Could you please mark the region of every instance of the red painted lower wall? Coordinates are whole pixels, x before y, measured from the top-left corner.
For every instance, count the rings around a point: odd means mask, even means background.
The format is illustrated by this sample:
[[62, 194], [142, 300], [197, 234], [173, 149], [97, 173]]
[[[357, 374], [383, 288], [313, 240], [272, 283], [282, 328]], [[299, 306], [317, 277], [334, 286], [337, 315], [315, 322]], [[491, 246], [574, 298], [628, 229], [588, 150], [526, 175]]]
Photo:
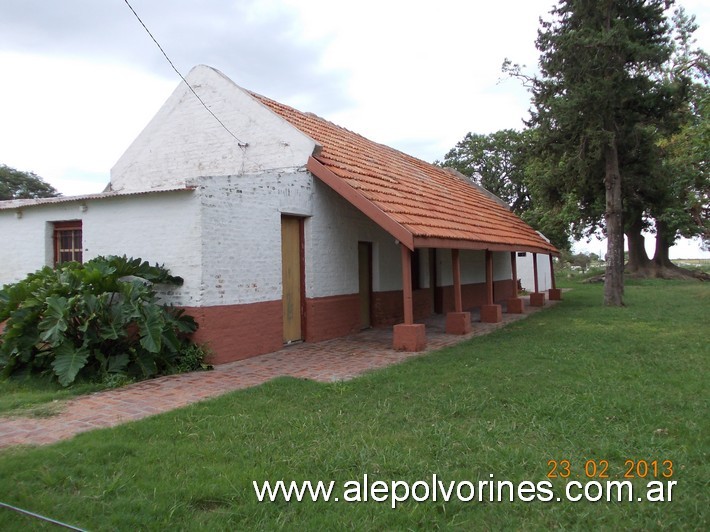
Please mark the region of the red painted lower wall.
[[[212, 353], [209, 362], [215, 364], [226, 363], [276, 351], [283, 347], [282, 301], [276, 301], [249, 304], [203, 307], [185, 307], [186, 312], [195, 318], [199, 327], [193, 338], [196, 343], [205, 343]], [[359, 302], [358, 294], [321, 298], [307, 299], [305, 308], [304, 339], [309, 342], [317, 342], [349, 334], [360, 330]]]
[[[399, 291], [373, 292], [372, 319], [372, 323], [374, 327], [380, 327], [389, 326], [402, 323], [404, 319], [403, 302], [403, 292]], [[430, 289], [413, 290], [413, 311], [415, 321], [428, 317], [433, 313], [433, 291]]]
[[[225, 363], [279, 350], [283, 345], [282, 302], [277, 300], [251, 304], [185, 308], [186, 312], [194, 317], [200, 326], [194, 337], [195, 342], [207, 344], [213, 354], [209, 361], [215, 364]], [[360, 330], [359, 294], [307, 299], [305, 305], [304, 339], [310, 343], [347, 335]], [[372, 325], [376, 327], [392, 326], [403, 322], [403, 303], [402, 290], [372, 293]], [[434, 313], [434, 292], [430, 288], [413, 291], [414, 315], [415, 320], [421, 320]], [[481, 283], [461, 286], [464, 310], [485, 305], [485, 285]], [[497, 302], [513, 297], [513, 281], [497, 281], [494, 285], [494, 297]], [[444, 313], [454, 310], [453, 286], [436, 288], [441, 293]]]
[[[464, 310], [469, 310], [486, 304], [486, 287], [485, 283], [470, 284], [462, 285], [462, 305]], [[500, 302], [513, 297], [515, 293], [512, 279], [510, 280], [494, 281], [494, 302]], [[444, 286], [436, 289], [442, 292], [443, 313], [455, 311], [453, 286]]]
[[[403, 322], [403, 298], [402, 291], [389, 291], [387, 292], [374, 292], [373, 297], [373, 326], [389, 326]], [[434, 313], [434, 295], [431, 288], [413, 291], [414, 320], [421, 320]], [[462, 285], [462, 305], [465, 311], [486, 304], [486, 287], [484, 283]], [[494, 302], [500, 302], [513, 297], [514, 292], [512, 280], [494, 281]], [[436, 289], [442, 302], [442, 313], [455, 311], [454, 301], [453, 286], [436, 287]]]
[[338, 337], [357, 332], [361, 329], [359, 298], [359, 294], [306, 299], [306, 317], [305, 340], [309, 342], [316, 342]]
[[206, 343], [213, 354], [208, 362], [216, 364], [225, 363], [275, 351], [283, 347], [282, 301], [279, 300], [249, 304], [202, 307], [189, 307], [184, 310], [198, 321], [199, 328], [193, 337], [197, 343]]

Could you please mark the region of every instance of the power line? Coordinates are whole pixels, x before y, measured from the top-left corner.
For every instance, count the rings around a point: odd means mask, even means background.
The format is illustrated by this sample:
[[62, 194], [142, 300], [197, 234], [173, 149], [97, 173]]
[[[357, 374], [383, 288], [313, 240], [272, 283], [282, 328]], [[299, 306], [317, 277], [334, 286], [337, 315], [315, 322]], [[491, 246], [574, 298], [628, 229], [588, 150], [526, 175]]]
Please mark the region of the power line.
[[85, 530], [53, 519], [33, 512], [4, 503], [0, 502], [0, 508], [5, 508], [30, 517], [43, 521], [51, 523], [60, 527], [75, 531], [81, 532], [85, 532]]
[[176, 67], [170, 59], [167, 54], [131, 5], [128, 0], [123, 0], [143, 27], [147, 33], [159, 49], [172, 68], [186, 85], [202, 105], [212, 116], [237, 142], [240, 148], [244, 149], [249, 145], [243, 142], [225, 125], [205, 103]]

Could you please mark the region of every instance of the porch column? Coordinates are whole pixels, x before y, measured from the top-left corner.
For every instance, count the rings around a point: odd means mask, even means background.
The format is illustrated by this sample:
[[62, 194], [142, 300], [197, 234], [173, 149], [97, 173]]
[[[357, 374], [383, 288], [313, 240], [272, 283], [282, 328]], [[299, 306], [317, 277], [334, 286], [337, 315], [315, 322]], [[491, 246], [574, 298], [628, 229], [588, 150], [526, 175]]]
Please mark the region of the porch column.
[[402, 281], [403, 295], [404, 324], [395, 325], [393, 329], [393, 349], [403, 351], [422, 351], [426, 346], [425, 324], [414, 324], [411, 266], [412, 254], [411, 250], [404, 245], [400, 243], [401, 249]]
[[551, 301], [556, 300], [562, 300], [561, 293], [561, 289], [556, 288], [556, 283], [555, 279], [553, 257], [551, 253], [549, 256], [549, 261], [551, 280], [551, 287], [548, 291], [549, 298]]
[[462, 303], [461, 278], [460, 267], [460, 253], [458, 249], [452, 249], [453, 290], [454, 292], [454, 312], [447, 313], [446, 322], [446, 332], [449, 334], [468, 334], [471, 330], [471, 319], [470, 312], [463, 312]]
[[411, 265], [411, 251], [405, 246], [401, 244], [401, 254], [403, 293], [404, 317], [404, 324], [409, 325], [414, 324], [413, 313], [413, 297], [412, 288]]
[[492, 252], [490, 250], [486, 250], [485, 254], [486, 272], [486, 304], [481, 307], [481, 322], [488, 323], [497, 323], [502, 321], [502, 306], [494, 304], [493, 258]]
[[544, 306], [545, 298], [545, 294], [540, 292], [539, 291], [538, 269], [537, 258], [537, 253], [532, 253], [533, 261], [534, 288], [534, 293], [530, 293], [530, 305], [538, 307]]
[[524, 312], [524, 308], [523, 299], [518, 296], [517, 258], [517, 253], [514, 251], [510, 253], [513, 289], [514, 293], [512, 297], [507, 301], [507, 313], [512, 314], [520, 314]]
[[452, 264], [453, 274], [454, 292], [455, 312], [463, 312], [462, 303], [461, 283], [460, 262], [460, 253], [458, 249], [452, 249]]

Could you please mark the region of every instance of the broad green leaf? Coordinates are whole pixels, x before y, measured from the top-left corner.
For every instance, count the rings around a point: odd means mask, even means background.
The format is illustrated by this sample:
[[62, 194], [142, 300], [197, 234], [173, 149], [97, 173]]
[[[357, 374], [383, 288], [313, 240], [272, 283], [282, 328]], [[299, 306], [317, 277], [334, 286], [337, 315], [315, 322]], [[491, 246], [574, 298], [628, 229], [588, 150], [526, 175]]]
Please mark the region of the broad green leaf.
[[185, 314], [184, 309], [180, 309], [173, 307], [166, 307], [166, 311], [172, 318], [171, 326], [175, 328], [177, 332], [181, 333], [190, 334], [194, 332], [198, 329], [198, 324], [192, 316]]
[[139, 352], [134, 359], [135, 364], [142, 374], [143, 377], [151, 377], [157, 373], [157, 367], [153, 353], [145, 352]]
[[108, 361], [107, 372], [112, 373], [124, 373], [126, 368], [130, 361], [129, 355], [125, 353], [121, 353], [123, 354], [108, 357]]
[[67, 299], [59, 296], [49, 296], [46, 301], [46, 310], [43, 319], [39, 324], [39, 328], [41, 332], [40, 336], [41, 340], [48, 342], [55, 346], [61, 343], [63, 339], [63, 334], [67, 329], [68, 326], [67, 319], [69, 308]]
[[157, 304], [154, 290], [146, 282], [175, 282], [163, 266], [153, 266], [141, 259], [131, 259], [124, 257], [97, 257], [84, 264], [66, 263], [56, 268], [43, 268], [16, 284], [0, 287], [0, 321], [6, 321], [4, 330], [0, 337], [0, 370], [6, 374], [22, 371], [54, 373], [63, 385], [71, 383], [82, 368], [86, 371], [89, 365], [100, 372], [111, 372], [150, 376], [171, 363], [182, 349], [182, 335], [193, 331], [197, 324], [179, 309], [171, 309]]
[[141, 336], [140, 343], [146, 350], [152, 353], [156, 353], [160, 352], [162, 345], [162, 332], [164, 323], [158, 307], [145, 307], [144, 312], [144, 319], [139, 324], [139, 328]]
[[64, 386], [68, 386], [73, 383], [78, 373], [86, 364], [90, 353], [85, 347], [76, 349], [72, 344], [66, 342], [57, 346], [54, 351], [55, 357], [52, 363], [52, 367], [60, 383]]

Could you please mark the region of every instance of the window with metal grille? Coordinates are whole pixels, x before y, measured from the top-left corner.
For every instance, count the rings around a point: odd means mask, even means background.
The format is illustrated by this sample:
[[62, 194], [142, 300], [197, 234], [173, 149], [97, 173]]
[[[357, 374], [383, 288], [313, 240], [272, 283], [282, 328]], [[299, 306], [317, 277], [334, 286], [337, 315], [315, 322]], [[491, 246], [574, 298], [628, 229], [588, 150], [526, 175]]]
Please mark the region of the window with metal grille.
[[59, 222], [54, 222], [54, 262], [55, 266], [62, 263], [72, 261], [83, 262], [82, 233], [82, 220]]

